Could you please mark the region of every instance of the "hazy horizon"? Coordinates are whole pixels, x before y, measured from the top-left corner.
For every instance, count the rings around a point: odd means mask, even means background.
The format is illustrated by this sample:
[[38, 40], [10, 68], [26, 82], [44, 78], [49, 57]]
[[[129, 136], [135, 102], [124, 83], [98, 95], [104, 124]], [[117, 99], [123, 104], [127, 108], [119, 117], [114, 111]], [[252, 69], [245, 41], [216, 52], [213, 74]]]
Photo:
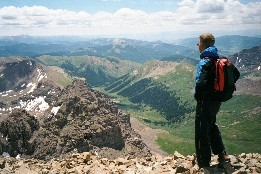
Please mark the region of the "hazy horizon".
[[261, 4], [260, 0], [185, 0], [179, 0], [175, 1], [171, 0], [98, 0], [94, 1], [90, 0], [79, 0], [75, 1], [67, 0], [62, 1], [54, 0], [37, 1], [25, 0], [13, 0], [11, 1], [0, 1], [0, 36], [16, 36], [20, 35], [41, 36], [55, 36], [60, 35], [98, 37], [115, 37], [145, 40], [174, 40], [195, 37], [204, 32], [212, 32], [215, 36], [228, 35], [261, 36]]

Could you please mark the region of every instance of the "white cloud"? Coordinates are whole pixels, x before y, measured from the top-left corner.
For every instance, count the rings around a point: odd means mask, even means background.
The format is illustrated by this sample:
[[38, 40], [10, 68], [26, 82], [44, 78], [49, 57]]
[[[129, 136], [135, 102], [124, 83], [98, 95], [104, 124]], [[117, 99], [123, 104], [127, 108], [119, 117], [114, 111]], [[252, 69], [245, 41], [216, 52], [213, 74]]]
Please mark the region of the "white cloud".
[[212, 13], [222, 13], [224, 11], [225, 5], [225, 4], [224, 0], [197, 0], [196, 4], [196, 8], [198, 12], [203, 13], [207, 12]]
[[[177, 11], [179, 18], [180, 23], [191, 26], [197, 26], [205, 28], [217, 27], [217, 29], [221, 29], [225, 27], [226, 30], [232, 29], [236, 26], [238, 30], [249, 29], [261, 29], [261, 11], [259, 10], [261, 7], [261, 2], [251, 3], [245, 5], [236, 0], [229, 0], [225, 2], [224, 0], [214, 0], [210, 1], [206, 0], [201, 0], [193, 1], [194, 5], [191, 0], [184, 0], [180, 3], [180, 7]], [[251, 25], [245, 25], [249, 23]], [[183, 16], [179, 14], [184, 14]]]
[[141, 10], [137, 10], [126, 8], [122, 8], [113, 13], [102, 11], [92, 14], [85, 11], [76, 12], [63, 9], [58, 9], [56, 10], [41, 6], [23, 7], [14, 7], [12, 6], [0, 8], [0, 31], [1, 35], [18, 35], [22, 34], [35, 35], [103, 35], [126, 34], [136, 34], [162, 32], [198, 31], [199, 32], [210, 30], [216, 31], [223, 30], [243, 30], [252, 29], [261, 30], [261, 2], [243, 4], [236, 0], [211, 0], [183, 0], [178, 3], [179, 7], [174, 11], [162, 11], [150, 13]]
[[194, 1], [190, 0], [184, 0], [178, 3], [179, 6], [186, 6], [193, 7], [195, 5]]

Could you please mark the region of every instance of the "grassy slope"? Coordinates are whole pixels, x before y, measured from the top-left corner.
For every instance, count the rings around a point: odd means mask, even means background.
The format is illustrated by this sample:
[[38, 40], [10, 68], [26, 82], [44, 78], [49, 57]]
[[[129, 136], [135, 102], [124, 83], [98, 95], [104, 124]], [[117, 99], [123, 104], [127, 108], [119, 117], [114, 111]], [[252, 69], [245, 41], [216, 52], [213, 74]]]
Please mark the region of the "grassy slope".
[[261, 136], [260, 138], [261, 131], [260, 127], [261, 123], [261, 103], [260, 105], [261, 97], [259, 96], [236, 96], [234, 99], [223, 104], [222, 109], [224, 111], [219, 114], [219, 119], [220, 125], [222, 122], [221, 130], [223, 133], [224, 141], [227, 142], [228, 151], [234, 153], [247, 152], [245, 153], [256, 152], [261, 153], [260, 144], [261, 146]]
[[72, 79], [65, 71], [64, 73], [64, 70], [58, 67], [52, 66], [44, 66], [45, 70], [46, 68], [48, 79], [54, 81], [55, 84], [56, 82], [56, 86], [57, 85], [62, 89], [67, 86], [71, 84], [73, 80]]
[[[224, 143], [227, 149], [230, 154], [251, 153], [261, 153], [261, 149], [259, 148], [261, 144], [261, 139], [260, 135], [261, 131], [260, 127], [261, 123], [261, 106], [260, 102], [261, 98], [260, 96], [242, 96], [234, 96], [231, 100], [227, 102], [222, 104], [220, 111], [217, 116], [217, 122], [220, 128]], [[181, 124], [178, 124], [167, 127], [166, 129], [169, 130], [171, 135], [160, 134], [157, 141], [161, 148], [169, 153], [172, 153], [176, 150], [184, 154], [191, 154], [195, 152], [194, 145], [194, 118], [195, 112], [187, 115]]]
[[194, 69], [191, 65], [185, 64], [179, 64], [181, 65], [177, 67], [175, 72], [174, 72], [162, 77], [162, 78], [157, 79], [157, 81], [163, 84], [167, 87], [169, 91], [175, 92], [176, 96], [175, 96], [179, 102], [180, 105], [183, 105], [189, 107], [193, 107], [193, 98], [191, 98], [192, 93], [193, 95], [194, 76]]

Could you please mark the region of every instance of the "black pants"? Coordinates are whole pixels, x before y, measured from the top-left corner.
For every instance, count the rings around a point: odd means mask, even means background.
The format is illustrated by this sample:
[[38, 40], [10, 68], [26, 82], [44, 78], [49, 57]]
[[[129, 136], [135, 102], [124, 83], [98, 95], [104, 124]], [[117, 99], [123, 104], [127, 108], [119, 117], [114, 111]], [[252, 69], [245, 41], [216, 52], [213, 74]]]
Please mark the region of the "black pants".
[[213, 101], [209, 99], [205, 99], [203, 100], [197, 101], [196, 111], [195, 124], [195, 144], [196, 150], [197, 160], [199, 167], [208, 167], [211, 160], [211, 150], [216, 155], [221, 153], [225, 150], [221, 135], [218, 127], [216, 123], [216, 115], [218, 112], [221, 105], [221, 102]]

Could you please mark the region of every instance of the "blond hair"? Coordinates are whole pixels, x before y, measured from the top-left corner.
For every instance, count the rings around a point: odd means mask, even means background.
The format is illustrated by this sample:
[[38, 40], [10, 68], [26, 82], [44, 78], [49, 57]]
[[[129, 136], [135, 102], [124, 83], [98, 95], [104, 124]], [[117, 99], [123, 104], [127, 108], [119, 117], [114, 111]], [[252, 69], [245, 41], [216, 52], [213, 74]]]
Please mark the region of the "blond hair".
[[205, 34], [201, 34], [199, 37], [201, 45], [202, 43], [205, 49], [206, 48], [207, 48], [214, 45], [215, 43], [215, 37], [210, 33], [203, 33]]

